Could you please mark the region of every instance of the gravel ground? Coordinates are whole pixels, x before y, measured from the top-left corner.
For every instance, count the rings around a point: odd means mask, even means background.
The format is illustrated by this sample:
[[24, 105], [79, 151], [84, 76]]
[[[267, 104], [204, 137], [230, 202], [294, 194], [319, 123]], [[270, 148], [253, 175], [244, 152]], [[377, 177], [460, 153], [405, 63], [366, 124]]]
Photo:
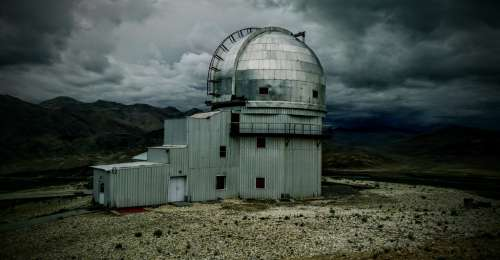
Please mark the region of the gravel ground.
[[[188, 207], [177, 207], [169, 205], [149, 209], [145, 212], [120, 216], [103, 212], [73, 217], [35, 226], [29, 230], [10, 231], [2, 234], [0, 259], [16, 258], [21, 259], [39, 258], [44, 259], [67, 258], [90, 259], [103, 258], [122, 259], [278, 259], [394, 258], [490, 258], [499, 258], [500, 254], [500, 201], [484, 198], [459, 190], [433, 187], [363, 181], [334, 180], [341, 183], [373, 188], [364, 188], [350, 194], [342, 194], [328, 198], [295, 202], [268, 202], [229, 200], [219, 203], [194, 203]], [[475, 209], [463, 208], [463, 198], [472, 198], [477, 201], [491, 202], [492, 206]]]

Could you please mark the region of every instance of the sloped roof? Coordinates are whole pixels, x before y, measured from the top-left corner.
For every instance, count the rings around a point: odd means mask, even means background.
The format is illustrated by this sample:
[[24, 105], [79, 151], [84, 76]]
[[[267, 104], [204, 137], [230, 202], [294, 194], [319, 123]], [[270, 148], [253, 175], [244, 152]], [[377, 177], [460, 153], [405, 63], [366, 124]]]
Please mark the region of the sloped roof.
[[210, 111], [212, 112], [199, 113], [192, 115], [191, 118], [202, 119], [207, 119], [221, 112], [222, 111]]
[[139, 161], [137, 162], [130, 162], [114, 164], [102, 165], [91, 166], [91, 168], [100, 169], [105, 171], [109, 171], [113, 169], [130, 168], [142, 166], [146, 166], [161, 165], [162, 163], [153, 162], [143, 161]]

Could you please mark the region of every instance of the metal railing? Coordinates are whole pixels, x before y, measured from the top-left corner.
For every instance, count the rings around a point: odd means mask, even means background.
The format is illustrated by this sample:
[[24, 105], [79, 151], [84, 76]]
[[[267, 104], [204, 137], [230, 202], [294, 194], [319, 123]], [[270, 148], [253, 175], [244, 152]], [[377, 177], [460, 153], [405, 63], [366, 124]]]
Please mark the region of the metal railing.
[[236, 135], [302, 135], [321, 136], [323, 133], [323, 128], [321, 124], [290, 123], [260, 123], [250, 122], [252, 123], [233, 122], [231, 125], [231, 134]]

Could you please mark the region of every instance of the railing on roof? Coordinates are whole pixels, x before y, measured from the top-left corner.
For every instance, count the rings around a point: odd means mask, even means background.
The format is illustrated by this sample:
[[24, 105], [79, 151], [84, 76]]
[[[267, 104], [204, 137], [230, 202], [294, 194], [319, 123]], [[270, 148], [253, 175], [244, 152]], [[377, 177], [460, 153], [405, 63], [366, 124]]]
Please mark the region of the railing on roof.
[[316, 137], [320, 137], [324, 135], [324, 130], [321, 124], [290, 123], [274, 123], [236, 122], [232, 122], [230, 129], [231, 135], [236, 136], [255, 136], [259, 135], [266, 136], [297, 136]]

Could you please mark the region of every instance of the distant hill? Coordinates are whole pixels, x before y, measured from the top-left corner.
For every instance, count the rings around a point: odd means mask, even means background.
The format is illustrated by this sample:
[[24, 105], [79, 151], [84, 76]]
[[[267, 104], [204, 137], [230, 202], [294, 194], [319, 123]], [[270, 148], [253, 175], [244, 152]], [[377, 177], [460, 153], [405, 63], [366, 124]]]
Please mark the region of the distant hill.
[[399, 141], [404, 140], [415, 135], [415, 133], [393, 128], [370, 128], [366, 127], [358, 128], [350, 128], [340, 127], [333, 130], [333, 137], [337, 145], [349, 146], [354, 147], [361, 147], [382, 148], [387, 147], [392, 144]]
[[140, 104], [126, 105], [114, 102], [101, 100], [91, 103], [84, 103], [68, 97], [58, 97], [40, 103], [40, 106], [51, 110], [64, 112], [83, 119], [92, 125], [94, 129], [106, 129], [105, 124], [107, 124], [110, 120], [127, 126], [138, 128], [144, 131], [151, 131], [159, 129], [163, 127], [163, 119], [168, 118], [182, 117], [186, 114], [173, 107], [158, 108], [145, 104]]
[[190, 110], [185, 113], [173, 107], [158, 108], [145, 104], [124, 105], [119, 103], [100, 100], [92, 103], [85, 103], [69, 97], [59, 97], [42, 102], [38, 104], [33, 104], [8, 95], [0, 95], [0, 115], [2, 119], [2, 126], [0, 130], [0, 161], [2, 165], [0, 171], [10, 164], [33, 160], [41, 160], [48, 158], [64, 161], [68, 158], [76, 158], [84, 160], [91, 154], [105, 154], [117, 152], [128, 152], [142, 149], [147, 146], [162, 144], [163, 119], [182, 117], [197, 112], [197, 110]]
[[490, 169], [500, 169], [500, 163], [498, 159], [500, 156], [500, 131], [489, 130], [451, 125], [452, 126], [441, 127], [429, 132], [418, 134], [412, 137], [399, 141], [391, 147], [394, 152], [417, 158], [423, 159], [437, 163], [450, 163], [466, 165], [477, 168]]
[[458, 126], [448, 126], [433, 130], [433, 131], [416, 135], [401, 142], [396, 146], [402, 150], [406, 149], [409, 153], [418, 154], [434, 154], [439, 153], [451, 155], [475, 155], [479, 156], [496, 155], [500, 155], [500, 133], [496, 131]]
[[44, 101], [40, 103], [40, 106], [50, 109], [62, 109], [66, 107], [68, 107], [80, 105], [84, 104], [84, 103], [75, 99], [70, 97], [61, 96], [55, 98]]
[[497, 158], [500, 157], [500, 132], [498, 131], [466, 127], [455, 125], [437, 125], [431, 128], [417, 132], [378, 125], [374, 127], [367, 123], [364, 127], [340, 127], [335, 129], [331, 139], [325, 142], [324, 167], [337, 168], [362, 168], [385, 167], [389, 164], [393, 167], [398, 166], [407, 166], [413, 168], [433, 168], [437, 167], [448, 168], [469, 168], [493, 170], [500, 169], [500, 163]]

